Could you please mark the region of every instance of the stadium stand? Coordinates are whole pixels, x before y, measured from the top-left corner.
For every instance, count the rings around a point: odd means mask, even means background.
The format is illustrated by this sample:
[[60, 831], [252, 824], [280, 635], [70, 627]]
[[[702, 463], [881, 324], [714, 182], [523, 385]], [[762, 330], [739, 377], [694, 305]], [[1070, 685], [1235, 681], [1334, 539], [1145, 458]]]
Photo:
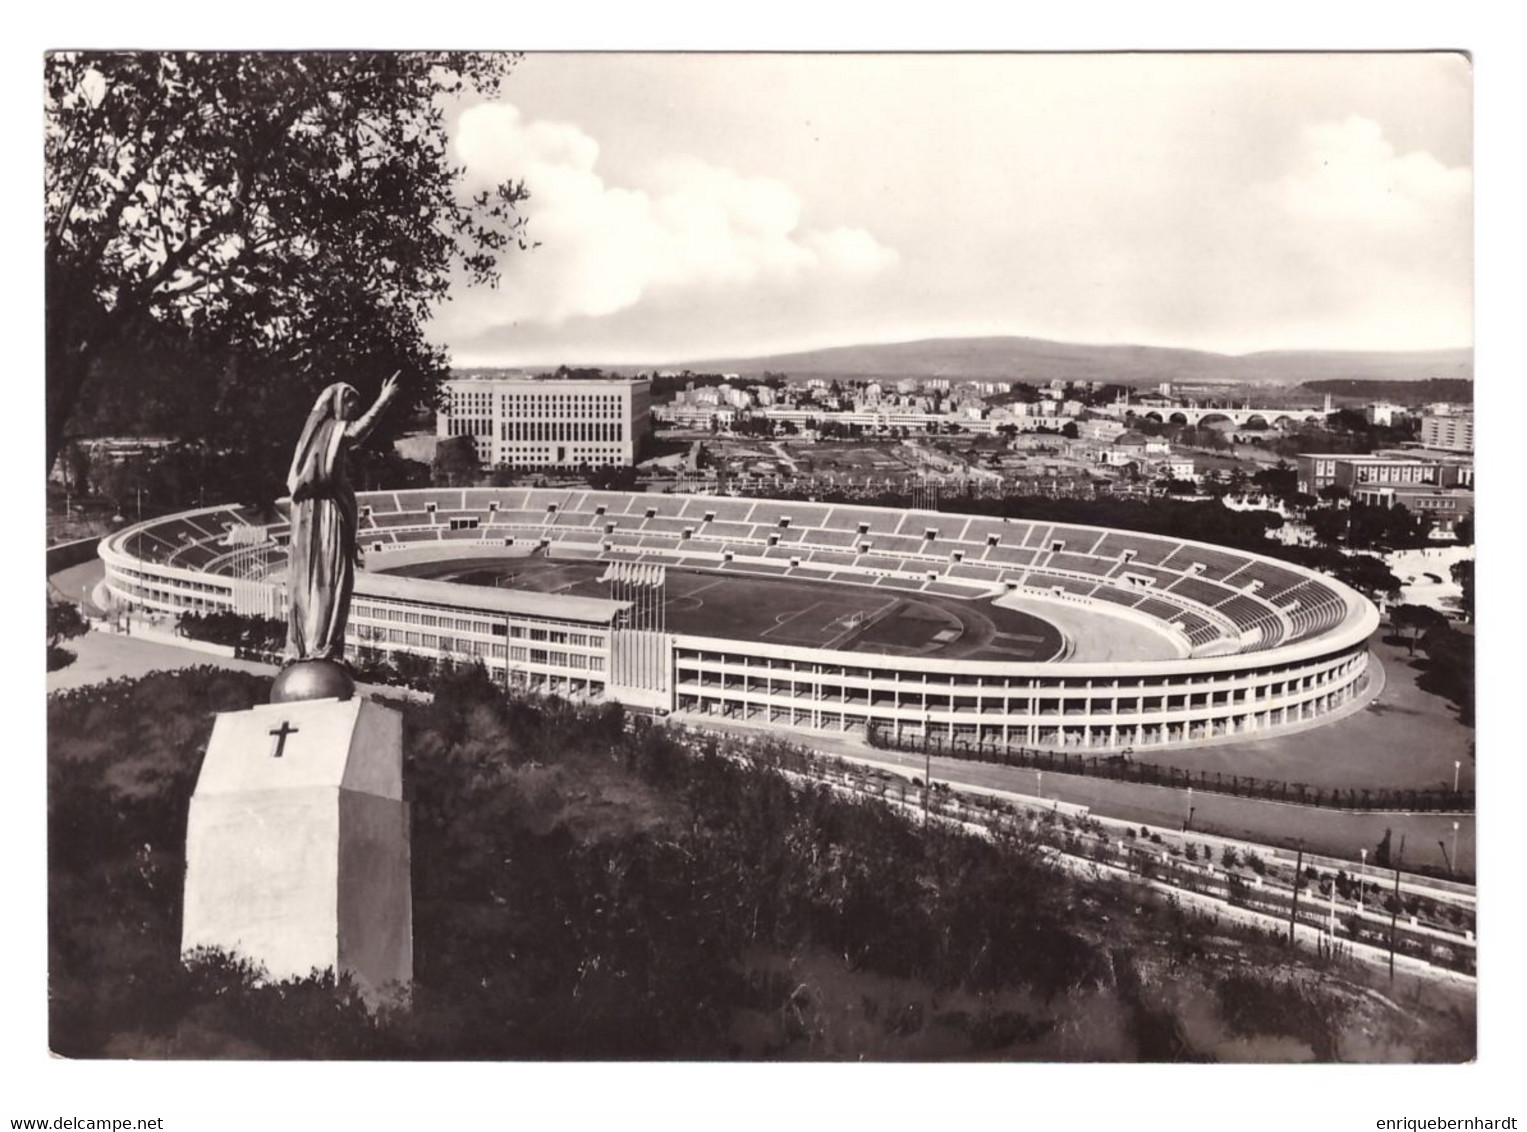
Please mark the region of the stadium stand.
[[[1314, 575], [1240, 552], [1139, 533], [1059, 524], [775, 500], [546, 489], [432, 489], [364, 494], [362, 526], [367, 547], [444, 539], [456, 542], [549, 541], [550, 553], [627, 559], [643, 554], [672, 560], [683, 551], [712, 566], [729, 553], [740, 571], [749, 561], [788, 571], [790, 559], [801, 559], [801, 568], [898, 576], [918, 588], [933, 574], [962, 592], [1011, 585], [1124, 608], [1183, 627], [1194, 643], [1223, 647], [1225, 633], [1200, 608], [1206, 607], [1233, 623], [1247, 652], [1319, 636], [1348, 617], [1347, 598]], [[257, 527], [277, 549], [285, 537], [285, 524], [264, 525], [254, 510], [225, 507], [156, 521], [133, 531], [123, 546], [143, 559], [191, 569], [222, 569], [230, 527]], [[1123, 582], [1125, 574], [1151, 581], [1149, 588]]]

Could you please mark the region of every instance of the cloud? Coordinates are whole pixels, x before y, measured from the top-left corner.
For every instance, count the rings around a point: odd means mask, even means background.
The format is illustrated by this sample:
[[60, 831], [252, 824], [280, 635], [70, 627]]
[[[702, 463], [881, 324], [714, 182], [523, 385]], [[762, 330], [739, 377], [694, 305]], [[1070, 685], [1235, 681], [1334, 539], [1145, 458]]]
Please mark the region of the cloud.
[[640, 185], [613, 185], [599, 171], [600, 143], [575, 124], [525, 119], [516, 106], [500, 103], [475, 106], [462, 114], [453, 139], [455, 155], [467, 168], [468, 187], [476, 189], [510, 177], [523, 179], [530, 191], [528, 235], [540, 245], [532, 254], [512, 258], [499, 292], [461, 294], [447, 317], [464, 332], [519, 321], [558, 323], [581, 316], [606, 316], [638, 305], [646, 296], [745, 288], [798, 286], [864, 278], [892, 269], [900, 257], [864, 229], [839, 227], [822, 230], [802, 227], [803, 200], [788, 185], [775, 179], [745, 176], [689, 156], [662, 156], [644, 171]]
[[1324, 122], [1304, 128], [1300, 167], [1277, 182], [1273, 189], [1274, 197], [1293, 218], [1311, 221], [1334, 221], [1390, 230], [1413, 229], [1437, 220], [1439, 214], [1469, 209], [1472, 198], [1472, 172], [1466, 167], [1447, 167], [1427, 152], [1397, 153], [1377, 122], [1355, 115], [1338, 122]]

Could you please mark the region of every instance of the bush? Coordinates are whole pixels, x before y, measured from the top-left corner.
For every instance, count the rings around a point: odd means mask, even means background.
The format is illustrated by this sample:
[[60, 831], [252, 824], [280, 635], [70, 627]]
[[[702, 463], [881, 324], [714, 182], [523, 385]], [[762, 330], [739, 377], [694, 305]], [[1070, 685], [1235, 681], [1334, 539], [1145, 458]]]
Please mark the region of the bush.
[[[63, 641], [75, 638], [86, 633], [89, 627], [77, 606], [67, 601], [56, 601], [50, 596], [47, 600], [47, 643], [51, 654]], [[64, 650], [71, 659], [73, 654]]]
[[858, 969], [973, 993], [1022, 985], [1047, 998], [1100, 976], [1100, 958], [1075, 929], [1070, 887], [1021, 833], [1001, 833], [995, 843], [942, 825], [924, 829], [889, 807], [867, 805], [738, 760], [800, 759], [788, 748], [685, 737], [658, 726], [628, 731], [621, 709], [506, 695], [479, 666], [439, 673], [433, 702], [401, 704], [414, 823], [415, 997], [409, 1016], [371, 1020], [352, 1011], [344, 985], [321, 979], [268, 989], [222, 959], [186, 972], [177, 961], [186, 808], [215, 711], [241, 709], [268, 699], [269, 679], [205, 668], [105, 685], [49, 701], [52, 1048], [65, 1056], [202, 1056], [516, 1058], [710, 1057], [727, 1050], [727, 1020], [747, 1002], [740, 966], [747, 952], [822, 948]]
[[[689, 1059], [746, 1056], [905, 1056], [908, 1046], [880, 1046], [885, 1028], [866, 1025], [894, 999], [947, 1005], [915, 1029], [933, 1032], [952, 1017], [949, 1002], [996, 1006], [1006, 993], [1063, 1018], [1073, 1002], [1105, 1010], [1132, 945], [1144, 949], [1142, 970], [1192, 957], [1197, 928], [1126, 882], [1084, 883], [1051, 866], [1034, 820], [1005, 822], [985, 837], [790, 776], [817, 766], [803, 750], [778, 741], [697, 735], [628, 718], [618, 705], [594, 707], [505, 692], [477, 665], [436, 671], [431, 703], [400, 702], [412, 825], [415, 991], [409, 1012], [367, 1014], [346, 982], [325, 976], [263, 986], [247, 963], [215, 953], [181, 965], [179, 935], [186, 809], [215, 713], [267, 702], [269, 678], [206, 668], [113, 682], [50, 699], [48, 824], [50, 1045], [59, 1056], [429, 1059]], [[782, 1019], [778, 1044], [745, 1048], [737, 1042], [739, 1020]], [[1182, 987], [1212, 985], [1219, 966], [1181, 972]], [[1222, 922], [1238, 950], [1256, 938]], [[1134, 864], [1146, 874], [1161, 871], [1151, 852]], [[1232, 897], [1245, 902], [1247, 883], [1232, 876]]]
[[204, 614], [190, 612], [181, 614], [178, 623], [178, 630], [186, 637], [234, 648], [237, 655], [248, 658], [265, 659], [279, 655], [285, 648], [287, 624], [284, 620], [239, 614], [231, 611], [214, 611]]

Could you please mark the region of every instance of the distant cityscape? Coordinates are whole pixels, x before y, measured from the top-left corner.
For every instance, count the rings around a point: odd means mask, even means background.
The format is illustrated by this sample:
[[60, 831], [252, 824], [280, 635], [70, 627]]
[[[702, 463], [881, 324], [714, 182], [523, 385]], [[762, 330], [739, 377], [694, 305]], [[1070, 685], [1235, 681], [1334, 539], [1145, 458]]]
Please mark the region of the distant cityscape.
[[[1283, 463], [1295, 468], [1295, 492], [1313, 503], [1332, 486], [1364, 506], [1404, 507], [1429, 525], [1433, 537], [1446, 539], [1474, 507], [1472, 405], [1466, 402], [1341, 398], [1297, 388], [1159, 382], [1142, 388], [1096, 380], [1003, 381], [905, 377], [885, 380], [667, 371], [632, 377], [566, 370], [549, 374], [475, 373], [447, 381], [435, 431], [439, 441], [469, 436], [481, 471], [551, 473], [639, 465], [655, 487], [670, 479], [688, 489], [731, 491], [820, 480], [834, 488], [869, 490], [932, 483], [969, 493], [1058, 495], [1220, 494], [1221, 482]], [[824, 458], [820, 445], [852, 441], [858, 454]]]

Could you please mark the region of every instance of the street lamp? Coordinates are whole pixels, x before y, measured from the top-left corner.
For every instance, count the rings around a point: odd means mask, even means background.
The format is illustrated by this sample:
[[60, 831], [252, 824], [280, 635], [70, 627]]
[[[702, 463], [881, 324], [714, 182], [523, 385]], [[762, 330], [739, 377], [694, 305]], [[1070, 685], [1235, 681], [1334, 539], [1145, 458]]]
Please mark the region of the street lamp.
[[1358, 911], [1360, 914], [1363, 910], [1364, 885], [1366, 874], [1366, 861], [1368, 850], [1364, 848], [1360, 850], [1362, 869], [1360, 876], [1360, 882], [1358, 903]]
[[1329, 932], [1331, 940], [1334, 946], [1336, 919], [1336, 895], [1335, 874], [1333, 873], [1330, 880], [1329, 921]]
[[1452, 843], [1452, 860], [1455, 864], [1458, 860], [1458, 839], [1460, 823], [1456, 819], [1452, 823], [1452, 830], [1453, 834]]
[[1459, 780], [1461, 765], [1461, 760], [1455, 760], [1454, 766], [1455, 770], [1453, 789], [1454, 794], [1458, 794], [1460, 782]]
[[1186, 799], [1188, 815], [1184, 823], [1184, 833], [1190, 828], [1194, 809], [1192, 800], [1193, 798], [1193, 788], [1188, 786], [1186, 792]]
[[925, 714], [924, 737], [925, 767], [923, 799], [923, 823], [925, 827], [928, 821], [931, 789], [931, 714]]
[[1042, 785], [1043, 771], [1036, 771], [1036, 792], [1038, 797], [1042, 802], [1043, 796]]

